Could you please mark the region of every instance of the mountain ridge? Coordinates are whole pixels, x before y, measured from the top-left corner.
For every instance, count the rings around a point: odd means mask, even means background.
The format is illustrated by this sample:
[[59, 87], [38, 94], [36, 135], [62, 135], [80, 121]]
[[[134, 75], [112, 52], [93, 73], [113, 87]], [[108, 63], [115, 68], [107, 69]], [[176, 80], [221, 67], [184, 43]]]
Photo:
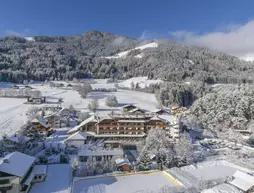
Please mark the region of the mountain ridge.
[[[188, 45], [175, 41], [162, 39], [148, 40], [140, 40], [118, 35], [108, 32], [102, 32], [95, 30], [91, 30], [86, 33], [74, 36], [34, 36], [29, 39], [20, 37], [8, 36], [0, 38], [0, 81], [21, 82], [24, 80], [40, 80], [40, 81], [57, 79], [66, 80], [71, 80], [74, 78], [86, 78], [90, 77], [97, 78], [128, 78], [136, 76], [147, 76], [150, 78], [160, 78], [170, 81], [183, 81], [194, 80], [203, 81], [209, 83], [224, 83], [253, 82], [254, 65], [239, 59], [233, 56], [203, 48]], [[144, 49], [133, 49], [153, 42], [157, 43], [158, 47], [148, 47]], [[113, 55], [130, 50], [124, 58], [109, 58]]]

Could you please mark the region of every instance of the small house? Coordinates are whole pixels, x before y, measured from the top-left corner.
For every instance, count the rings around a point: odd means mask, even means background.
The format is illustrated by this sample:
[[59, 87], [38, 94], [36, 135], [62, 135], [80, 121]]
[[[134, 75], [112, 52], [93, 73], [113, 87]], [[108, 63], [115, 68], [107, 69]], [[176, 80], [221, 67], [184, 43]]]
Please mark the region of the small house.
[[[0, 159], [0, 192], [11, 193], [26, 193], [28, 192], [30, 188], [32, 183], [36, 182], [40, 182], [44, 180], [46, 174], [45, 165], [43, 171], [42, 169], [38, 170], [35, 165], [34, 167], [33, 165], [35, 161], [35, 158], [19, 152], [13, 152]], [[34, 174], [36, 170], [37, 171], [35, 176]]]
[[50, 129], [50, 125], [49, 125], [43, 120], [39, 120], [35, 118], [35, 120], [34, 118], [31, 122], [32, 125], [36, 127], [39, 132], [44, 133], [49, 131]]
[[94, 137], [95, 134], [91, 132], [83, 132], [79, 131], [71, 135], [64, 141], [67, 146], [71, 147], [75, 146], [73, 147], [79, 148], [85, 145], [87, 141], [88, 140]]
[[117, 169], [117, 170], [122, 171], [130, 171], [131, 169], [131, 165], [128, 159], [127, 158], [123, 159], [121, 158], [119, 158], [115, 160], [116, 165]]
[[26, 146], [26, 145], [30, 140], [30, 138], [26, 136], [20, 134], [16, 134], [8, 138], [4, 139], [4, 146], [6, 149], [6, 150], [10, 152], [17, 151], [21, 150], [21, 148]]
[[46, 97], [27, 97], [27, 103], [38, 104], [46, 103]]
[[172, 113], [177, 114], [183, 113], [188, 109], [186, 107], [182, 107], [176, 106], [177, 107], [172, 107], [171, 109]]

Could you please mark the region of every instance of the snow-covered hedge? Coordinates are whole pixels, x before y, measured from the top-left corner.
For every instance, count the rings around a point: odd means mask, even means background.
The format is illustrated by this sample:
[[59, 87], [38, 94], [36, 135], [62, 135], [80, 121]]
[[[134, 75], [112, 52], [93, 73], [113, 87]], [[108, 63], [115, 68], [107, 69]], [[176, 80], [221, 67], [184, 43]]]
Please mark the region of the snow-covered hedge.
[[15, 97], [20, 98], [32, 96], [33, 97], [41, 97], [42, 95], [40, 91], [38, 90], [33, 90], [24, 88], [22, 89], [5, 88], [1, 88], [0, 91], [0, 97]]

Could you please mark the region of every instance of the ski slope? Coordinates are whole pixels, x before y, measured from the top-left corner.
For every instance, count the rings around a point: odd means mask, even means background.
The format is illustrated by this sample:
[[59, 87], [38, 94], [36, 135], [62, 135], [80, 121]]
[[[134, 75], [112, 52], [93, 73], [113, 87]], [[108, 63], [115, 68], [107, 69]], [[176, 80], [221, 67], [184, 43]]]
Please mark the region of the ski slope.
[[[103, 57], [108, 59], [121, 58], [126, 57], [128, 53], [134, 50], [143, 50], [147, 48], [153, 48], [158, 47], [158, 43], [152, 42], [154, 43], [149, 43], [142, 46], [137, 47], [133, 49], [132, 49], [122, 52], [119, 53], [114, 56]], [[142, 54], [139, 54], [134, 57], [138, 58], [142, 58]]]

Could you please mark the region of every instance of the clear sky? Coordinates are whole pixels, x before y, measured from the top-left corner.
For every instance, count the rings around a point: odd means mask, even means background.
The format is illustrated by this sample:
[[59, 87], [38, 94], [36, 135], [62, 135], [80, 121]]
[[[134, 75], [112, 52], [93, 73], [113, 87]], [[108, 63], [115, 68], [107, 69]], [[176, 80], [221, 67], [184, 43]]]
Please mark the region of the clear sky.
[[[161, 38], [169, 38], [178, 39], [192, 43], [194, 36], [200, 38], [209, 34], [219, 32], [228, 33], [251, 22], [254, 17], [254, 0], [155, 0], [61, 0], [0, 0], [0, 36], [9, 35], [31, 36], [36, 35], [71, 35], [82, 34], [89, 30], [99, 30], [142, 39]], [[192, 39], [189, 41], [190, 35]]]

